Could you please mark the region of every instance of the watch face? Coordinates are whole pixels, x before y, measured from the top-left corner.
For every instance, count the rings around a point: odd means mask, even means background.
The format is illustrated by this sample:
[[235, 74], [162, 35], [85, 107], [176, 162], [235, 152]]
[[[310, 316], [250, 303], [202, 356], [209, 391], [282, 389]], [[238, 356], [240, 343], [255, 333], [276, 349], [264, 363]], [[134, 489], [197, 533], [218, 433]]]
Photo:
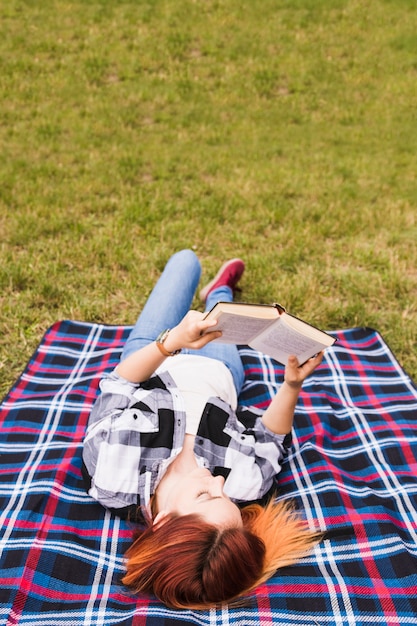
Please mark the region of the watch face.
[[159, 343], [163, 343], [167, 336], [170, 331], [170, 329], [165, 329], [159, 334], [156, 340]]
[[174, 356], [178, 354], [183, 350], [180, 349], [176, 350], [173, 352], [169, 352], [163, 345], [164, 342], [170, 331], [170, 329], [166, 329], [159, 334], [156, 340], [156, 342], [159, 346], [162, 352], [167, 356]]

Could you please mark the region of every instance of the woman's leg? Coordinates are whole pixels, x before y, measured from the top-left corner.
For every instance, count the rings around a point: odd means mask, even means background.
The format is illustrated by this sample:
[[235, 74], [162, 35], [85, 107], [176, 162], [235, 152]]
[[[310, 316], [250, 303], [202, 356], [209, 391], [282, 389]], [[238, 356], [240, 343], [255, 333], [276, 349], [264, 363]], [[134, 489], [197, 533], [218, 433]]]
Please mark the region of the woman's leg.
[[[190, 354], [197, 354], [222, 361], [231, 371], [238, 396], [244, 383], [244, 368], [237, 348], [235, 345], [216, 342], [211, 342], [198, 351], [188, 350]], [[221, 285], [209, 292], [204, 309], [208, 312], [218, 301], [225, 301], [229, 302], [233, 301], [233, 290], [227, 285]]]
[[154, 341], [160, 332], [167, 328], [172, 328], [179, 323], [190, 308], [200, 278], [201, 270], [200, 262], [194, 252], [190, 250], [182, 250], [172, 256], [169, 260], [148, 299], [127, 341], [120, 359], [126, 358], [129, 354]]

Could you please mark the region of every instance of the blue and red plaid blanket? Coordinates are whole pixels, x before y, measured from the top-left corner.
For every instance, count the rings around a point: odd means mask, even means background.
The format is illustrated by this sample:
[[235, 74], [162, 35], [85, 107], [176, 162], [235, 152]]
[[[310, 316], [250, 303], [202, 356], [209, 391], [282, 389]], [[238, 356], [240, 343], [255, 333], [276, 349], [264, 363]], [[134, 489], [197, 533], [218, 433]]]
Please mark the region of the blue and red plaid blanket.
[[[316, 373], [305, 383], [297, 408], [293, 447], [279, 477], [279, 498], [293, 498], [308, 520], [326, 530], [325, 538], [312, 554], [294, 566], [283, 569], [256, 591], [244, 607], [203, 612], [169, 610], [152, 598], [132, 597], [120, 583], [123, 567], [123, 555], [131, 540], [130, 525], [100, 507], [86, 495], [81, 475], [81, 447], [89, 411], [95, 399], [100, 376], [115, 366], [129, 328], [64, 321], [51, 326], [24, 372], [2, 403], [0, 422], [0, 624], [42, 626], [99, 625], [174, 626], [179, 623], [202, 626], [260, 625], [334, 626], [371, 624], [414, 626], [417, 622], [417, 390], [378, 333], [370, 329], [353, 329], [334, 333], [338, 340]], [[283, 375], [282, 366], [242, 346], [241, 353], [247, 376], [241, 402], [266, 407]]]

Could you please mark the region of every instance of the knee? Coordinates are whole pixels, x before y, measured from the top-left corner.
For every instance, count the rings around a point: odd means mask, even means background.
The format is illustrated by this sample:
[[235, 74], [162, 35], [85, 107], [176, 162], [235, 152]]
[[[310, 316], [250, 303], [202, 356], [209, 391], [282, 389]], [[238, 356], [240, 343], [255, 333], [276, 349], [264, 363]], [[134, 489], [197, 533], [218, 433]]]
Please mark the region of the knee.
[[171, 261], [181, 264], [182, 267], [186, 267], [200, 271], [201, 267], [200, 262], [196, 254], [190, 249], [184, 249], [178, 252], [171, 256], [170, 262]]

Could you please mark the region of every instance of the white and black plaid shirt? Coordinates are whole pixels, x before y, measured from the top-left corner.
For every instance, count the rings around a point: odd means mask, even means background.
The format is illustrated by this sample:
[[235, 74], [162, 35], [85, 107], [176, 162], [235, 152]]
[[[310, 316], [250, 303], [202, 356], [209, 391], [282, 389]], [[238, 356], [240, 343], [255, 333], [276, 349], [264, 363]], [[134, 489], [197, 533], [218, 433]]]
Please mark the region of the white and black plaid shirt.
[[[103, 505], [124, 516], [132, 514], [140, 506], [147, 506], [168, 461], [176, 456], [182, 447], [186, 431], [186, 420], [183, 400], [171, 376], [166, 372], [139, 385], [132, 384], [114, 371], [100, 382], [101, 393], [92, 409], [84, 442], [83, 459], [89, 494]], [[198, 464], [209, 469], [213, 475], [222, 475], [225, 479], [224, 491], [234, 502], [243, 503], [261, 499], [272, 488], [274, 476], [279, 473], [284, 454], [291, 442], [291, 435], [277, 435], [266, 428], [261, 421], [262, 412], [255, 408], [238, 407], [236, 413], [220, 398], [210, 398], [204, 409], [195, 439], [194, 450]]]

